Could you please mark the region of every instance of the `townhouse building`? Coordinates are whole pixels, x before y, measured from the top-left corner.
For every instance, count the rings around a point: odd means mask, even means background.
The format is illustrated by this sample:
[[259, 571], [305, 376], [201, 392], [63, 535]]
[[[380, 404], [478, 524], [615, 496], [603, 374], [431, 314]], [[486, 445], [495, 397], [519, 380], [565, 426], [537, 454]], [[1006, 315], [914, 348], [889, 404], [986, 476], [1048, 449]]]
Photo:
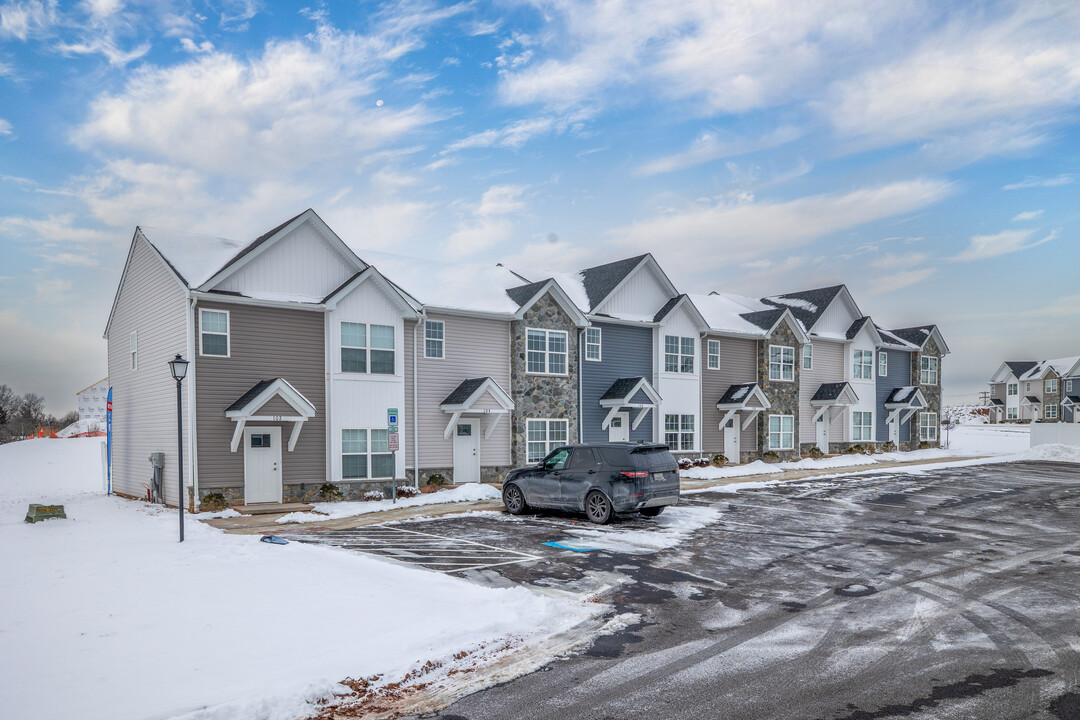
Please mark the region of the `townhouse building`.
[[990, 408], [989, 419], [991, 423], [1012, 422], [1026, 423], [1035, 422], [1073, 422], [1077, 420], [1076, 408], [1080, 403], [1080, 355], [1057, 359], [1033, 361], [1005, 361], [990, 378], [988, 401]]

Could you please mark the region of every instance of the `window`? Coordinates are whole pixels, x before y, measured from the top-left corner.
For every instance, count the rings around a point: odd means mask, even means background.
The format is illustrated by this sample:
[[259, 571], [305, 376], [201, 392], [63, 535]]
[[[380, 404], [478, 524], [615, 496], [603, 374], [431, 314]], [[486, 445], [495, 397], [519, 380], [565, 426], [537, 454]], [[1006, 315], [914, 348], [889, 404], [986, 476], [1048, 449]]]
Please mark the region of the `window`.
[[812, 344], [808, 343], [802, 346], [802, 369], [811, 370], [813, 365], [813, 348]]
[[853, 377], [856, 379], [873, 379], [873, 351], [855, 350], [854, 354]]
[[794, 374], [794, 351], [793, 347], [769, 345], [769, 379], [779, 381], [789, 381], [793, 380]]
[[872, 426], [873, 428], [872, 412], [861, 412], [857, 411], [853, 413], [852, 435], [853, 441], [868, 441], [872, 440]]
[[527, 332], [527, 373], [532, 374], [554, 374], [563, 375], [567, 374], [568, 335], [566, 331], [535, 329], [529, 328]]
[[924, 412], [919, 414], [919, 433], [920, 441], [931, 442], [936, 441], [938, 437], [938, 417], [936, 413]]
[[1032, 383], [1028, 382], [1026, 384], [1025, 392], [1030, 392], [1031, 390], [1031, 384]]
[[674, 373], [694, 373], [695, 338], [693, 338], [665, 335], [665, 372]]
[[395, 374], [395, 360], [394, 351], [395, 343], [393, 326], [389, 326], [349, 322], [341, 322], [341, 371], [351, 373]]
[[793, 416], [789, 415], [769, 415], [769, 433], [768, 444], [770, 450], [789, 450], [793, 449], [794, 443]]
[[1072, 392], [1073, 390], [1073, 381], [1071, 380], [1067, 380], [1065, 384], [1066, 393], [1067, 392]]
[[1044, 385], [1046, 393], [1058, 393], [1058, 380], [1054, 378], [1049, 378], [1045, 380], [1045, 385]]
[[693, 451], [694, 445], [695, 415], [665, 414], [665, 442], [671, 450]]
[[936, 357], [921, 357], [920, 362], [920, 383], [934, 385], [938, 383], [938, 373], [939, 359]]
[[526, 421], [527, 451], [527, 463], [537, 463], [541, 461], [553, 450], [558, 446], [566, 444], [568, 436], [568, 421], [564, 419], [530, 419]]
[[1011, 383], [1007, 385], [1007, 396], [1016, 396], [1018, 393], [1018, 383]]
[[200, 355], [229, 357], [229, 313], [225, 311], [200, 310]]
[[387, 429], [342, 429], [342, 478], [347, 479], [390, 478], [395, 476], [394, 456], [389, 450], [389, 434]]
[[590, 327], [585, 329], [585, 359], [588, 361], [601, 361], [601, 328]]
[[271, 434], [251, 434], [250, 446], [253, 448], [271, 448]]
[[137, 370], [138, 362], [137, 356], [138, 352], [138, 343], [137, 332], [131, 332], [129, 336], [129, 346], [131, 365], [131, 370]]
[[707, 343], [707, 367], [710, 369], [719, 369], [720, 342], [716, 340], [709, 340]]
[[1057, 419], [1058, 415], [1058, 409], [1056, 405], [1047, 403], [1044, 407], [1045, 417], [1047, 419]]
[[878, 351], [878, 377], [886, 377], [888, 374], [888, 357], [886, 351]]
[[579, 447], [574, 450], [566, 469], [575, 470], [588, 470], [596, 467], [600, 462], [598, 455], [593, 449]]
[[425, 321], [425, 358], [444, 358], [444, 348], [445, 332], [444, 323], [440, 321]]
[[1006, 419], [1018, 419], [1018, 408], [1014, 407], [1008, 407], [1006, 411]]

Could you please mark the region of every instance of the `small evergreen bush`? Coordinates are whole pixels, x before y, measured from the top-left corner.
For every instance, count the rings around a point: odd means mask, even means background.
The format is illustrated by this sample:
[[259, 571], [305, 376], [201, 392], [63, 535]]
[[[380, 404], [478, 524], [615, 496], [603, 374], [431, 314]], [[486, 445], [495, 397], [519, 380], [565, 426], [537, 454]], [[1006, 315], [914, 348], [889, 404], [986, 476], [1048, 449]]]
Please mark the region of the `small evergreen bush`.
[[418, 488], [411, 485], [404, 485], [396, 487], [397, 496], [400, 498], [409, 498], [417, 496], [421, 494]]
[[216, 512], [225, 510], [228, 506], [227, 502], [223, 494], [219, 492], [212, 492], [204, 496], [200, 504], [200, 509], [205, 511]]
[[341, 501], [343, 498], [343, 493], [339, 487], [331, 483], [324, 483], [320, 488], [318, 494], [319, 500], [323, 502], [330, 502]]
[[728, 462], [728, 458], [724, 455], [720, 453], [717, 453], [712, 456], [711, 460], [711, 464], [716, 467], [722, 467]]

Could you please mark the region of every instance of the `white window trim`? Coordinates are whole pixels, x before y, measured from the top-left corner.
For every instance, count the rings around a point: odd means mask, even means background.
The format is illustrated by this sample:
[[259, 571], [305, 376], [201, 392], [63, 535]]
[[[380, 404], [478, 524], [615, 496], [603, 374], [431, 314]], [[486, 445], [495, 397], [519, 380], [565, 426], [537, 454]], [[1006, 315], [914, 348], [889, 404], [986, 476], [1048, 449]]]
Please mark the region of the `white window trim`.
[[[525, 444], [526, 462], [533, 463], [542, 461], [550, 452], [558, 447], [570, 444], [569, 427], [569, 420], [566, 418], [527, 418], [525, 422]], [[543, 441], [545, 448], [544, 452], [539, 458], [533, 459], [529, 454], [529, 446], [530, 442], [529, 425], [536, 422], [540, 422], [544, 423], [544, 434], [545, 438]], [[557, 442], [552, 442], [550, 430], [553, 423], [562, 423], [565, 428], [565, 440]]]
[[[768, 369], [769, 379], [770, 382], [794, 382], [795, 372], [795, 354], [793, 346], [769, 345]], [[791, 352], [791, 359], [792, 377], [788, 379], [783, 378], [783, 370], [785, 363], [783, 359], [783, 350], [787, 350]], [[778, 377], [773, 377], [773, 371], [772, 352], [773, 348], [777, 348], [781, 350], [781, 359], [778, 365]]]
[[[854, 349], [852, 357], [852, 379], [864, 381], [874, 381], [874, 361], [875, 363], [874, 351], [859, 349]], [[869, 362], [863, 362], [859, 359], [864, 359], [869, 357]], [[856, 374], [856, 368], [860, 368], [861, 374]]]
[[[446, 355], [446, 335], [445, 322], [436, 320], [424, 320], [424, 359], [445, 359]], [[442, 355], [429, 355], [427, 349], [427, 344], [429, 339], [427, 336], [427, 328], [428, 324], [438, 324], [442, 326], [442, 339], [438, 340], [442, 351]], [[430, 339], [435, 343], [436, 339]], [[396, 356], [395, 363], [396, 365]]]
[[1044, 406], [1045, 419], [1058, 419], [1058, 408], [1056, 404], [1049, 403]]
[[[805, 343], [802, 348], [802, 355], [801, 362], [803, 370], [813, 370], [813, 345], [810, 343]], [[810, 360], [809, 365], [807, 365], [807, 360]]]
[[[795, 430], [794, 415], [768, 415], [767, 440], [768, 450], [777, 451], [794, 450]], [[772, 438], [774, 434], [771, 429], [771, 421], [775, 418], [780, 420], [780, 428], [776, 435], [779, 436], [780, 445], [774, 447]], [[791, 429], [790, 433], [783, 432], [783, 418], [791, 419]], [[787, 447], [783, 446], [783, 438], [785, 434], [791, 434], [791, 445]]]
[[[210, 308], [199, 308], [199, 356], [219, 358], [230, 358], [232, 349], [231, 340], [231, 316], [229, 310], [225, 310]], [[204, 327], [203, 314], [208, 312], [221, 313], [226, 314], [226, 330], [225, 334], [227, 351], [225, 355], [220, 355], [214, 354], [208, 355], [203, 352], [203, 338], [206, 333], [203, 328]], [[222, 333], [208, 333], [215, 335], [219, 335]]]
[[[698, 424], [696, 415], [689, 413], [665, 413], [663, 423], [664, 441], [673, 452], [693, 452], [697, 445], [697, 430]], [[677, 429], [672, 431], [667, 429], [667, 418], [675, 418]], [[675, 435], [678, 441], [673, 444], [668, 441], [668, 435]], [[686, 431], [684, 423], [688, 418], [692, 427]], [[689, 436], [689, 447], [684, 446], [687, 436]]]
[[[591, 362], [602, 362], [602, 328], [596, 327], [589, 327], [585, 329], [585, 360]], [[589, 342], [589, 333], [594, 331], [597, 335], [597, 342]], [[589, 348], [595, 346], [597, 354], [595, 358], [589, 357]]]
[[707, 356], [706, 369], [719, 369], [720, 343], [718, 340], [707, 340]]
[[[1047, 378], [1044, 383], [1044, 393], [1058, 393], [1058, 380], [1054, 378]], [[1051, 383], [1053, 383], [1053, 387], [1051, 390]]]
[[[360, 482], [390, 479], [396, 475], [396, 458], [392, 452], [373, 452], [372, 447], [372, 439], [371, 434], [373, 430], [386, 430], [386, 428], [348, 427], [341, 427], [339, 435], [339, 473], [343, 482], [355, 481]], [[366, 453], [344, 453], [344, 434], [345, 430], [357, 430], [365, 432], [366, 443]], [[366, 460], [366, 476], [361, 478], [344, 478], [344, 457], [347, 455], [365, 456]], [[372, 455], [389, 455], [393, 458], [394, 466], [391, 476], [384, 476], [372, 477]]]
[[[919, 441], [923, 442], [938, 441], [940, 435], [939, 428], [939, 421], [937, 413], [927, 412], [919, 412]], [[934, 431], [934, 436], [931, 440], [924, 431], [931, 429], [931, 427]], [[925, 420], [930, 417], [934, 417], [934, 423], [926, 423]]]
[[132, 331], [129, 335], [129, 348], [130, 368], [132, 372], [138, 371], [138, 336], [137, 331]]
[[883, 350], [878, 350], [878, 377], [888, 377], [888, 354]]
[[[871, 411], [855, 410], [852, 413], [852, 442], [872, 442], [874, 437], [874, 413]], [[864, 416], [869, 416], [869, 424], [856, 424], [855, 417], [858, 413]], [[868, 437], [861, 437], [863, 428], [868, 431]], [[856, 428], [860, 430], [856, 438]]]
[[1007, 383], [1006, 392], [1008, 396], [1018, 396], [1018, 383]]
[[[664, 343], [662, 348], [663, 354], [663, 373], [670, 375], [695, 375], [698, 367], [695, 359], [697, 348], [697, 338], [685, 336], [664, 334]], [[674, 338], [678, 340], [678, 353], [667, 353], [667, 338]], [[677, 369], [673, 371], [667, 369], [667, 356], [674, 355], [677, 359]], [[690, 340], [693, 344], [693, 348], [691, 353], [682, 353], [683, 340]], [[690, 358], [692, 365], [692, 370], [688, 372], [682, 370], [684, 358]]]
[[1006, 419], [1019, 419], [1018, 407], [1014, 406], [1011, 406], [1006, 408]]
[[[399, 377], [398, 366], [398, 340], [397, 327], [393, 325], [384, 325], [380, 323], [364, 322], [352, 320], [340, 320], [338, 324], [337, 342], [338, 350], [336, 359], [338, 372], [345, 378], [353, 378], [364, 376], [374, 379]], [[342, 343], [341, 332], [342, 328], [345, 323], [365, 326], [365, 346], [347, 346]], [[364, 372], [354, 371], [347, 371], [343, 370], [342, 349], [364, 350], [365, 368]], [[378, 373], [372, 372], [372, 351], [393, 352], [393, 373]], [[374, 326], [391, 328], [394, 341], [394, 347], [390, 349], [372, 347], [372, 337], [371, 330]]]
[[1073, 382], [1070, 378], [1070, 380], [1066, 380], [1065, 384], [1066, 386], [1065, 391], [1068, 392], [1072, 392], [1073, 390]]
[[[937, 385], [939, 381], [940, 362], [938, 357], [934, 356], [920, 356], [920, 385]], [[933, 360], [934, 367], [933, 370], [923, 368], [923, 361], [928, 361]], [[933, 379], [924, 379], [924, 375], [928, 378], [932, 375]]]
[[[567, 331], [541, 328], [527, 327], [525, 335], [525, 370], [527, 375], [538, 376], [546, 376], [565, 377], [569, 376], [570, 357], [569, 334]], [[530, 371], [528, 368], [528, 357], [530, 351], [528, 345], [528, 336], [530, 331], [544, 333], [545, 335], [544, 363], [545, 371], [541, 372]], [[553, 353], [549, 348], [550, 346], [549, 335], [553, 333], [563, 334], [566, 338], [566, 353]], [[550, 366], [550, 357], [552, 354], [565, 356], [565, 362], [566, 372], [559, 373], [555, 373], [547, 371]]]

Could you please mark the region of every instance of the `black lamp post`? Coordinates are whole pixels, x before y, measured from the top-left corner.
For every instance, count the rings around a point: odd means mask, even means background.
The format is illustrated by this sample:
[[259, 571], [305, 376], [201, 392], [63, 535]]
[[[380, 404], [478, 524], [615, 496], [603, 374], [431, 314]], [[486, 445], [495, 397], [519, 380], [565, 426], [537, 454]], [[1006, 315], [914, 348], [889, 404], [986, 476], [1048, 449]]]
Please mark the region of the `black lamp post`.
[[178, 449], [178, 464], [179, 486], [178, 502], [179, 512], [179, 541], [184, 542], [184, 501], [183, 462], [182, 411], [182, 401], [181, 384], [186, 375], [189, 363], [177, 354], [174, 359], [168, 362], [172, 376], [176, 380], [177, 396]]

